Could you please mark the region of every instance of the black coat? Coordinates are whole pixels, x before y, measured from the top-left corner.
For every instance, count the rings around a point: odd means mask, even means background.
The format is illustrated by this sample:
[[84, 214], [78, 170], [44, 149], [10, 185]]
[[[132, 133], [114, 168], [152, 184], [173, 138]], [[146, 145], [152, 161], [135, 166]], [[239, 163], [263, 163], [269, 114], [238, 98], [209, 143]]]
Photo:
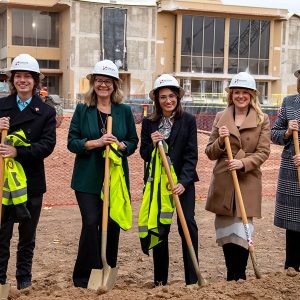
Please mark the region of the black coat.
[[31, 145], [30, 147], [17, 147], [17, 155], [16, 160], [21, 163], [25, 172], [27, 179], [27, 188], [29, 196], [37, 196], [46, 192], [46, 184], [44, 166], [44, 159], [51, 154], [54, 149], [56, 141], [56, 127], [55, 110], [51, 107], [43, 102], [39, 96], [33, 96], [29, 105], [21, 112], [16, 101], [16, 94], [0, 99], [0, 118], [5, 117], [10, 117], [10, 127], [8, 133], [9, 134], [18, 130], [22, 129], [24, 132]]
[[[196, 172], [196, 167], [198, 159], [197, 134], [197, 129], [195, 117], [185, 111], [180, 119], [175, 120], [169, 139], [169, 155], [172, 162], [179, 182], [186, 188], [191, 184], [199, 180], [198, 176]], [[158, 131], [159, 121], [152, 121], [148, 119], [144, 119], [142, 124], [141, 141], [140, 153], [142, 158], [148, 163], [151, 159], [151, 154], [154, 148], [151, 138], [151, 133]]]

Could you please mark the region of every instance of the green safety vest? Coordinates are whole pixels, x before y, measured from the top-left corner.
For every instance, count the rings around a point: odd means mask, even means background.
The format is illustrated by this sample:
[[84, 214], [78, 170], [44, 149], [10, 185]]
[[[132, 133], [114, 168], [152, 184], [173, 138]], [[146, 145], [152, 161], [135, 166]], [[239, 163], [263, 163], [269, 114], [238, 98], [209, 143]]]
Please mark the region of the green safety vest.
[[[142, 203], [140, 208], [138, 221], [139, 235], [142, 247], [144, 253], [148, 254], [148, 250], [152, 248], [162, 241], [159, 234], [159, 226], [171, 224], [175, 206], [171, 189], [168, 180], [166, 172], [163, 166], [161, 157], [157, 146], [153, 151], [151, 156], [151, 160], [148, 167], [147, 181], [144, 188]], [[177, 184], [177, 177], [169, 157], [167, 156], [172, 176], [175, 184]], [[164, 141], [163, 145], [167, 154], [167, 144]]]
[[[13, 158], [4, 158], [4, 181], [2, 203], [4, 205], [16, 205], [24, 203], [27, 201], [27, 179], [25, 173], [21, 164]], [[11, 145], [15, 147], [19, 146], [23, 146], [27, 147], [30, 146], [22, 129], [7, 136], [5, 143]]]
[[[129, 230], [132, 226], [132, 211], [130, 198], [128, 188], [126, 184], [125, 176], [124, 171], [122, 165], [122, 155], [117, 149], [117, 145], [118, 144], [114, 143], [110, 145], [109, 157], [110, 159], [110, 170], [109, 205], [109, 214], [110, 218], [116, 222], [123, 230]], [[107, 151], [103, 151], [103, 156], [105, 157]], [[100, 196], [103, 200], [103, 191]]]

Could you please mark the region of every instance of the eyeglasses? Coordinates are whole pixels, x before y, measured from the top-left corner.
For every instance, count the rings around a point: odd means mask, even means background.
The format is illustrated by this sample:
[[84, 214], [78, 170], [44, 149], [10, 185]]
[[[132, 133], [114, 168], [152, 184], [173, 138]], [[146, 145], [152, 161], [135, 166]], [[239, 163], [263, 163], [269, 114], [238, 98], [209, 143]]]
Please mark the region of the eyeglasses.
[[163, 102], [166, 102], [169, 98], [169, 100], [173, 101], [177, 99], [177, 96], [174, 94], [168, 94], [170, 95], [165, 95], [159, 96], [159, 100]]
[[108, 79], [104, 80], [100, 79], [95, 79], [94, 84], [99, 85], [101, 86], [104, 82], [104, 84], [106, 87], [110, 87], [113, 83], [113, 81]]

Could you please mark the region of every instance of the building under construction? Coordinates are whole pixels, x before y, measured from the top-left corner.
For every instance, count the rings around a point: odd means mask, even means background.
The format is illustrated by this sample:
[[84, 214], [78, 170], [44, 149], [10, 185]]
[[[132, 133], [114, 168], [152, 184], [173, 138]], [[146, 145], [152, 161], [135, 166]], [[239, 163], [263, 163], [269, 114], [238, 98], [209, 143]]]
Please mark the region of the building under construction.
[[102, 59], [112, 59], [119, 68], [125, 94], [127, 99], [146, 99], [156, 77], [163, 73], [171, 73], [180, 81], [186, 92], [186, 100], [201, 102], [206, 101], [220, 101], [224, 90], [232, 76], [238, 72], [247, 70], [255, 77], [261, 96], [261, 102], [267, 104], [277, 103], [284, 94], [296, 92], [296, 82], [292, 76], [300, 57], [300, 42], [297, 37], [300, 20], [298, 15], [289, 15], [286, 9], [257, 8], [225, 5], [218, 0], [191, 0], [185, 1], [163, 0], [159, 1], [149, 0], [142, 1], [132, 0], [26, 0], [13, 0], [0, 4], [0, 68], [3, 72], [9, 68], [14, 57], [21, 53], [28, 53], [38, 59], [42, 71], [46, 76], [44, 84], [51, 94], [57, 94], [66, 99], [81, 99], [88, 85], [85, 75], [89, 73], [96, 62]]

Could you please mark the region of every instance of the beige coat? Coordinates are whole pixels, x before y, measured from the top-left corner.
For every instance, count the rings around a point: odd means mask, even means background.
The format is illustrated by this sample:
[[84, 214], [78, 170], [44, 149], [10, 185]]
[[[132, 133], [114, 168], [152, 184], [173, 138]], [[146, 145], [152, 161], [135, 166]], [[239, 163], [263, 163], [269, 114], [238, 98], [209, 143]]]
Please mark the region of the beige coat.
[[[261, 125], [257, 125], [257, 112], [251, 107], [245, 120], [239, 129], [236, 126], [234, 120], [234, 105], [232, 105], [216, 115], [209, 141], [206, 147], [205, 152], [210, 160], [217, 160], [214, 167], [208, 194], [206, 205], [206, 210], [220, 215], [233, 216], [234, 212], [233, 200], [234, 198], [234, 186], [231, 174], [226, 165], [227, 155], [225, 148], [220, 148], [218, 140], [219, 135], [218, 130], [221, 126], [226, 125], [230, 133], [230, 142], [234, 159], [241, 159], [244, 165], [244, 169], [237, 171], [238, 178], [245, 206], [247, 217], [261, 217], [261, 204], [262, 184], [260, 167], [269, 156], [270, 152], [270, 124], [268, 116], [264, 114], [264, 121]], [[240, 211], [237, 206], [237, 216], [240, 216]]]

